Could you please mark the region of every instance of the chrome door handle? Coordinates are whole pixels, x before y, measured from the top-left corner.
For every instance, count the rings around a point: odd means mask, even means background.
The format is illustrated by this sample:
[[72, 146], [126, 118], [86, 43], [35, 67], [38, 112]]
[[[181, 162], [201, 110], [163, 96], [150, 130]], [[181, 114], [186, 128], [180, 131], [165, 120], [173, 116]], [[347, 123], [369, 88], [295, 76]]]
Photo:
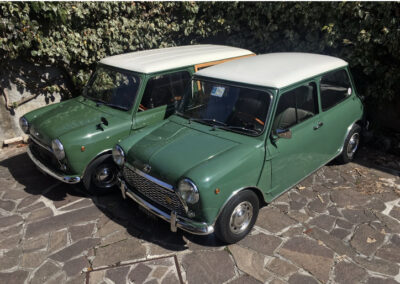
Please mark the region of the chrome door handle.
[[315, 130], [316, 130], [323, 126], [323, 122], [318, 122], [318, 124], [312, 128], [314, 129]]

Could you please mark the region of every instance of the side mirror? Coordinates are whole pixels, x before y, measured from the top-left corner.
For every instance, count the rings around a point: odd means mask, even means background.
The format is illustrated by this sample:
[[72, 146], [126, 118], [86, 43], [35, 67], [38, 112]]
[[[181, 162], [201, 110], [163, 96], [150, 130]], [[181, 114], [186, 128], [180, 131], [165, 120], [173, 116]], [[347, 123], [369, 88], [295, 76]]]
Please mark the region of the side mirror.
[[278, 138], [290, 139], [292, 137], [292, 133], [290, 129], [276, 129], [275, 134]]

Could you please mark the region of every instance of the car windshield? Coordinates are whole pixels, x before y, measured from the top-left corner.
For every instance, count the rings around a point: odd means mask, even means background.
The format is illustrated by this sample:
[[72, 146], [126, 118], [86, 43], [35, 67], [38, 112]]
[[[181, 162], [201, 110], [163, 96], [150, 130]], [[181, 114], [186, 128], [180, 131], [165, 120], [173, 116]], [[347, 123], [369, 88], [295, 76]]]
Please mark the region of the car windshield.
[[192, 80], [192, 90], [189, 89], [186, 93], [177, 110], [177, 114], [185, 117], [191, 120], [210, 125], [217, 128], [253, 135], [258, 135], [263, 131], [271, 99], [270, 94], [265, 91], [243, 87], [241, 87], [200, 80]]
[[128, 110], [131, 108], [137, 93], [139, 85], [139, 78], [131, 73], [125, 73], [103, 66], [99, 66], [89, 81], [83, 92], [84, 97], [91, 99], [99, 103], [112, 107], [124, 110]]

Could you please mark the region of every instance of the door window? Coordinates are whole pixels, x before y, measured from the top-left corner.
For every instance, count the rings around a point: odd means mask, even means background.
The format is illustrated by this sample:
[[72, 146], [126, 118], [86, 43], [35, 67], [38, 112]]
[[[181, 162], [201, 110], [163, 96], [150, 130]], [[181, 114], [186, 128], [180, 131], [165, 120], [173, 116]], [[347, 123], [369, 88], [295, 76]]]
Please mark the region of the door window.
[[316, 88], [316, 83], [311, 83], [302, 86], [287, 92], [283, 94], [280, 98], [277, 108], [273, 125], [273, 130], [280, 129], [288, 129], [299, 123], [300, 123], [312, 117], [318, 113], [318, 104]]
[[320, 83], [321, 105], [323, 111], [327, 110], [339, 103], [351, 95], [350, 82], [348, 75], [346, 71], [342, 69], [342, 70], [332, 72], [323, 76]]
[[143, 111], [165, 105], [173, 106], [175, 101], [180, 101], [186, 87], [190, 82], [190, 76], [189, 72], [185, 71], [181, 71], [177, 72], [163, 75], [155, 76], [149, 79], [145, 90], [139, 107], [139, 111]]

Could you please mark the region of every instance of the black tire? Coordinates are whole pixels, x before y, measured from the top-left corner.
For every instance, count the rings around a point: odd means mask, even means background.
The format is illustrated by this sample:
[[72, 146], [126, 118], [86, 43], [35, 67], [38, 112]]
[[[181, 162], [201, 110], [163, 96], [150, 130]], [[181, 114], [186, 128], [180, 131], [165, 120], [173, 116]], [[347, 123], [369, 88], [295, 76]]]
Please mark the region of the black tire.
[[361, 128], [359, 125], [355, 124], [350, 131], [347, 136], [344, 143], [342, 152], [338, 157], [337, 159], [339, 163], [344, 164], [351, 162], [354, 158], [356, 152], [359, 146], [361, 135]]
[[[253, 191], [249, 190], [244, 190], [235, 195], [231, 200], [230, 199], [221, 213], [216, 223], [215, 233], [218, 239], [224, 242], [229, 243], [235, 243], [244, 238], [250, 231], [254, 225], [258, 215], [259, 209], [259, 200], [257, 196]], [[251, 209], [251, 216], [245, 219], [242, 225], [240, 225], [240, 220], [241, 215], [240, 214], [238, 220], [240, 226], [236, 226], [234, 212], [241, 212], [241, 210], [244, 212]]]
[[[117, 175], [119, 170], [117, 166], [113, 161], [111, 155], [106, 155], [101, 157], [100, 157], [90, 164], [86, 170], [83, 179], [83, 184], [86, 190], [90, 193], [94, 195], [103, 195], [112, 193], [115, 191], [115, 187], [117, 180]], [[109, 173], [110, 177], [103, 177], [105, 173]], [[103, 173], [103, 175], [100, 174]]]

